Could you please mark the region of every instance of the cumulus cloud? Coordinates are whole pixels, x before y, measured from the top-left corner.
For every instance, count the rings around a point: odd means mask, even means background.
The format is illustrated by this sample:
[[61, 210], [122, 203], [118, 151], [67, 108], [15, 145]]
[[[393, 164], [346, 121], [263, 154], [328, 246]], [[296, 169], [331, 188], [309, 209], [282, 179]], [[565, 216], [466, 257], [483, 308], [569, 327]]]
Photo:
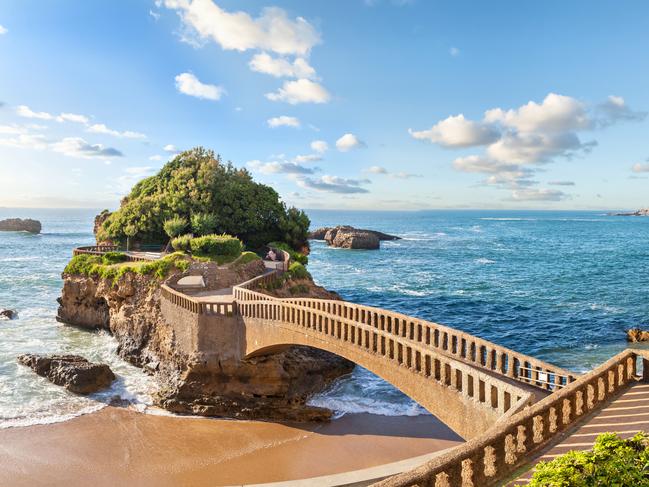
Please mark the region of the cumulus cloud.
[[514, 190], [512, 193], [512, 199], [518, 201], [559, 201], [567, 199], [569, 196], [565, 193], [561, 191], [542, 188], [536, 188], [532, 189], [524, 189]]
[[281, 57], [273, 57], [267, 53], [260, 53], [255, 55], [249, 63], [250, 68], [254, 71], [270, 75], [276, 77], [280, 77], [303, 78], [312, 79], [316, 77], [316, 72], [314, 68], [310, 66], [306, 59], [299, 57], [292, 61], [286, 59]]
[[467, 120], [462, 113], [456, 116], [451, 116], [433, 125], [429, 130], [415, 131], [409, 128], [409, 132], [412, 137], [419, 140], [426, 140], [446, 148], [460, 148], [484, 145], [494, 142], [499, 138], [500, 132], [493, 126], [489, 124]]
[[175, 77], [175, 81], [176, 89], [181, 93], [202, 99], [217, 101], [222, 97], [225, 92], [224, 87], [202, 83], [196, 76], [191, 73], [186, 72], [180, 74]]
[[56, 143], [52, 144], [52, 150], [55, 152], [61, 153], [68, 156], [82, 158], [95, 158], [99, 157], [103, 158], [122, 157], [123, 153], [116, 149], [111, 147], [106, 147], [101, 144], [91, 144], [79, 137], [67, 137]]
[[319, 178], [312, 178], [304, 177], [295, 179], [298, 185], [306, 189], [312, 189], [317, 191], [344, 194], [368, 193], [369, 191], [365, 188], [361, 187], [361, 185], [370, 183], [370, 180], [347, 179], [335, 176], [325, 175]]
[[386, 168], [379, 166], [372, 166], [366, 171], [373, 174], [388, 174], [388, 172]]
[[305, 19], [301, 17], [290, 19], [285, 10], [275, 7], [264, 8], [259, 17], [255, 18], [243, 11], [229, 12], [219, 6], [211, 0], [164, 0], [164, 4], [167, 8], [176, 10], [186, 27], [192, 30], [203, 40], [211, 39], [226, 50], [244, 51], [254, 49], [269, 51], [284, 55], [307, 55], [312, 47], [320, 42], [320, 36], [314, 27]]
[[282, 126], [292, 127], [296, 127], [296, 128], [300, 127], [300, 122], [298, 118], [289, 116], [282, 115], [278, 117], [273, 117], [267, 120], [268, 127], [275, 128]]
[[320, 140], [315, 140], [311, 142], [310, 146], [312, 150], [321, 154], [327, 151], [328, 149], [328, 145], [326, 141]]
[[90, 133], [104, 134], [109, 135], [120, 138], [137, 139], [146, 139], [146, 135], [138, 132], [130, 131], [126, 131], [122, 132], [114, 130], [109, 128], [104, 124], [93, 124], [85, 130]]
[[510, 132], [505, 134], [496, 142], [487, 147], [487, 154], [492, 158], [499, 161], [522, 163], [538, 163], [547, 162], [558, 156], [569, 157], [578, 153], [588, 153], [597, 143], [593, 141], [583, 144], [574, 132], [554, 133], [524, 133]]
[[55, 118], [54, 115], [47, 112], [36, 112], [32, 110], [26, 105], [19, 105], [16, 109], [16, 113], [20, 116], [26, 118], [38, 119], [43, 120], [51, 120]]
[[307, 154], [305, 155], [298, 155], [294, 158], [294, 162], [301, 163], [305, 163], [321, 161], [323, 157], [319, 154]]
[[4, 34], [8, 33], [8, 29], [2, 25], [0, 25], [0, 35], [4, 35]]
[[176, 154], [180, 152], [180, 151], [175, 145], [171, 144], [168, 144], [163, 147], [163, 149], [164, 151], [171, 154]]
[[83, 124], [87, 124], [90, 120], [85, 115], [70, 113], [62, 113], [55, 119], [60, 122], [66, 122], [64, 121]]
[[331, 96], [327, 90], [320, 84], [305, 78], [301, 78], [293, 81], [285, 81], [282, 87], [275, 92], [266, 94], [265, 97], [272, 101], [282, 101], [290, 104], [309, 103], [325, 103], [329, 101]]
[[337, 140], [335, 145], [338, 150], [342, 152], [347, 152], [351, 150], [362, 148], [366, 147], [366, 144], [355, 135], [350, 133], [346, 133]]
[[389, 171], [385, 168], [381, 166], [372, 166], [365, 171], [368, 173], [379, 175], [385, 175], [391, 178], [398, 179], [406, 179], [419, 178], [424, 176], [418, 174], [411, 173], [400, 171], [402, 172], [397, 172], [393, 173]]
[[649, 162], [645, 163], [637, 163], [632, 166], [632, 171], [636, 173], [642, 173], [649, 172]]
[[620, 96], [610, 95], [605, 102], [598, 105], [598, 109], [601, 115], [599, 122], [603, 126], [607, 126], [619, 121], [641, 121], [645, 119], [647, 115], [647, 111], [634, 111], [627, 105], [623, 97]]
[[299, 175], [312, 174], [318, 170], [318, 168], [311, 168], [303, 166], [294, 162], [286, 161], [281, 162], [277, 161], [266, 162], [262, 162], [258, 160], [248, 161], [247, 166], [254, 170], [258, 171], [265, 174], [286, 174]]
[[46, 139], [43, 135], [37, 134], [31, 134], [24, 132], [14, 132], [12, 137], [0, 138], [0, 146], [21, 149], [44, 150], [48, 148], [48, 144]]

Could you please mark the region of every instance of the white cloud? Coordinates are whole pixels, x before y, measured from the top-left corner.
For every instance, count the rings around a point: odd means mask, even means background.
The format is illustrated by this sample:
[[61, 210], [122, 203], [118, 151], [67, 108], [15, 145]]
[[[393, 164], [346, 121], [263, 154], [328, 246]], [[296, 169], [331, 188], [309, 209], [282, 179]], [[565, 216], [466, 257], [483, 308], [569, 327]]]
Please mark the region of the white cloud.
[[316, 72], [314, 68], [309, 65], [308, 61], [303, 58], [299, 57], [292, 62], [284, 58], [275, 58], [266, 53], [260, 53], [255, 55], [249, 63], [250, 68], [254, 71], [267, 74], [276, 77], [307, 78], [311, 79], [316, 77]]
[[381, 166], [372, 166], [365, 171], [368, 173], [379, 175], [385, 175], [391, 178], [396, 179], [404, 179], [419, 178], [423, 176], [419, 174], [410, 173], [401, 171], [401, 172], [392, 173], [385, 168]]
[[297, 175], [312, 174], [318, 170], [317, 168], [309, 168], [293, 162], [285, 161], [281, 162], [277, 161], [267, 162], [265, 163], [258, 160], [248, 161], [247, 166], [264, 174], [290, 174]]
[[328, 145], [326, 141], [320, 140], [313, 140], [310, 145], [311, 149], [317, 152], [322, 154], [328, 150]]
[[545, 98], [541, 104], [531, 101], [519, 108], [505, 111], [499, 108], [492, 109], [485, 112], [485, 121], [493, 123], [498, 122], [508, 127], [513, 128], [521, 132], [534, 132], [553, 133], [592, 128], [592, 121], [587, 112], [586, 107], [583, 103], [571, 97], [550, 93]]
[[336, 141], [336, 147], [339, 151], [343, 152], [347, 152], [354, 149], [363, 148], [367, 145], [362, 141], [355, 135], [350, 133], [346, 133]]
[[31, 110], [27, 105], [21, 105], [16, 108], [16, 113], [20, 116], [26, 118], [31, 118], [45, 120], [51, 120], [55, 118], [53, 115], [47, 112], [35, 112]]
[[88, 127], [86, 131], [90, 133], [94, 133], [110, 135], [115, 137], [133, 139], [146, 139], [146, 135], [141, 133], [131, 131], [127, 131], [121, 132], [108, 128], [105, 124], [95, 124]]
[[640, 173], [649, 172], [649, 163], [637, 163], [632, 166], [632, 171], [636, 173]]
[[461, 148], [488, 144], [497, 140], [500, 135], [499, 131], [492, 125], [465, 119], [463, 113], [456, 116], [451, 116], [437, 123], [427, 130], [418, 131], [408, 130], [412, 137], [419, 140], [426, 140], [447, 148]]
[[8, 33], [8, 29], [6, 28], [2, 25], [0, 25], [0, 35], [4, 35], [4, 34]]
[[455, 47], [451, 47], [449, 50], [449, 54], [454, 57], [455, 57], [459, 56], [461, 52], [459, 48]]
[[375, 174], [388, 174], [388, 172], [386, 168], [379, 166], [373, 166], [368, 169], [369, 174], [370, 173]]
[[0, 139], [0, 146], [21, 149], [44, 150], [48, 148], [48, 144], [45, 137], [39, 134], [17, 133], [12, 137]]
[[211, 39], [220, 45], [223, 49], [243, 51], [254, 49], [270, 51], [284, 55], [307, 55], [312, 47], [320, 42], [320, 36], [313, 26], [304, 18], [298, 16], [293, 20], [289, 18], [285, 10], [275, 7], [264, 8], [259, 17], [254, 18], [244, 11], [227, 12], [211, 0], [165, 0], [163, 5], [178, 12], [185, 26], [191, 29], [202, 39]]
[[569, 157], [579, 152], [589, 152], [596, 142], [582, 143], [577, 135], [573, 132], [555, 133], [517, 133], [513, 132], [504, 134], [501, 139], [487, 147], [487, 155], [498, 161], [518, 163], [538, 163], [547, 162], [558, 156]]
[[371, 182], [367, 180], [347, 179], [335, 176], [325, 175], [320, 178], [312, 178], [304, 177], [296, 179], [296, 183], [300, 186], [306, 189], [312, 189], [318, 191], [343, 194], [367, 193], [370, 191], [360, 186]]
[[55, 152], [61, 153], [68, 156], [82, 158], [99, 158], [122, 157], [123, 155], [119, 150], [110, 147], [106, 147], [101, 144], [90, 144], [80, 137], [67, 137], [56, 143], [52, 144], [51, 148]]
[[305, 163], [321, 161], [323, 157], [319, 154], [307, 154], [305, 155], [298, 155], [294, 158], [294, 162], [301, 163]]
[[163, 147], [163, 150], [168, 153], [175, 154], [179, 153], [180, 151], [175, 145], [171, 144], [168, 144]]
[[275, 128], [282, 126], [293, 127], [300, 127], [300, 122], [298, 118], [283, 115], [278, 117], [273, 117], [267, 120], [268, 127]]
[[27, 133], [27, 129], [25, 127], [14, 124], [10, 125], [0, 125], [0, 135], [14, 135]]
[[557, 186], [575, 186], [575, 182], [571, 181], [551, 181], [547, 183], [548, 185]]
[[195, 75], [186, 72], [180, 74], [175, 77], [175, 82], [177, 90], [181, 93], [202, 99], [217, 101], [222, 97], [225, 92], [224, 87], [203, 83], [197, 79]]
[[55, 118], [59, 122], [66, 122], [64, 121], [83, 124], [87, 124], [89, 121], [88, 117], [79, 114], [69, 113], [62, 113]]
[[125, 173], [117, 179], [117, 189], [119, 193], [128, 193], [137, 182], [153, 174], [155, 170], [153, 167], [147, 166], [141, 166], [139, 167], [129, 167], [125, 169]]
[[292, 81], [285, 81], [283, 85], [277, 92], [269, 93], [265, 95], [270, 101], [283, 101], [290, 104], [307, 103], [327, 103], [330, 99], [330, 95], [324, 87], [317, 83], [308, 79], [304, 78]]
[[598, 105], [598, 110], [602, 115], [599, 121], [601, 126], [607, 126], [619, 121], [640, 121], [645, 119], [648, 113], [631, 110], [626, 103], [623, 97], [612, 95], [608, 97], [606, 101]]
[[568, 198], [570, 196], [561, 191], [542, 188], [532, 188], [528, 189], [520, 189], [512, 191], [512, 199], [518, 201], [560, 201]]

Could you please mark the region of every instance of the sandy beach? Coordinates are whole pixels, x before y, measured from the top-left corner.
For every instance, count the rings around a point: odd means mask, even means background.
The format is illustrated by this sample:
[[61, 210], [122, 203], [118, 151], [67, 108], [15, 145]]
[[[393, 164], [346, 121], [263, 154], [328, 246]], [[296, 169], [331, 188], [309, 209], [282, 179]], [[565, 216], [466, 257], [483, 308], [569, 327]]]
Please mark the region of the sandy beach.
[[432, 416], [392, 417], [363, 414], [347, 415], [328, 424], [295, 425], [254, 421], [236, 421], [143, 414], [119, 408], [108, 407], [98, 412], [61, 423], [0, 430], [0, 486], [7, 486], [148, 486], [209, 486], [282, 481], [325, 475], [360, 469], [397, 461], [445, 449], [459, 444], [461, 439]]

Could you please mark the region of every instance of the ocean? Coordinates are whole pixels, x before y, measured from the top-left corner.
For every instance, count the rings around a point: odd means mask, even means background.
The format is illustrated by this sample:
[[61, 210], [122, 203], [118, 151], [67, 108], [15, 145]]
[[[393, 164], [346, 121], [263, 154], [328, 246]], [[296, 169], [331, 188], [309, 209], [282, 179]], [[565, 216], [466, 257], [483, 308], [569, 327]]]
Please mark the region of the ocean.
[[[502, 211], [498, 210], [460, 211], [364, 212], [311, 210], [312, 228], [346, 224], [383, 231], [401, 236], [402, 240], [383, 242], [380, 251], [354, 251], [328, 248], [324, 242], [312, 242], [309, 269], [317, 283], [337, 292], [350, 301], [386, 308], [454, 327], [578, 372], [587, 371], [626, 347], [625, 330], [634, 326], [649, 329], [649, 218], [608, 216], [603, 212]], [[59, 421], [102, 408], [115, 396], [130, 400], [138, 410], [151, 410], [151, 395], [156, 388], [152, 378], [116, 357], [116, 341], [106, 332], [90, 332], [56, 323], [55, 315], [62, 282], [60, 275], [75, 246], [93, 244], [92, 223], [96, 210], [0, 210], [0, 219], [11, 217], [34, 217], [43, 223], [42, 235], [0, 232], [0, 308], [17, 309], [20, 319], [0, 321], [0, 428]], [[86, 398], [69, 393], [15, 363], [17, 354], [26, 353], [77, 353], [110, 364], [119, 378], [109, 390]], [[313, 398], [310, 403], [332, 408], [340, 414], [358, 412], [391, 415], [418, 415], [426, 412], [390, 385], [358, 366], [352, 375], [336, 382], [329, 390]]]

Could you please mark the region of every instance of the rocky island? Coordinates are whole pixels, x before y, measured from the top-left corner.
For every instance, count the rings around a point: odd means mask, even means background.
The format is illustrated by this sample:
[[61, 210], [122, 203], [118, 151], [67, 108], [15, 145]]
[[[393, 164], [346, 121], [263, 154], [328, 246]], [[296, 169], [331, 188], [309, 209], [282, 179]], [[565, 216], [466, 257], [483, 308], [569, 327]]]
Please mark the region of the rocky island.
[[631, 212], [627, 212], [615, 213], [612, 215], [617, 216], [645, 216], [645, 217], [649, 216], [649, 208], [644, 208]]
[[26, 232], [31, 233], [37, 234], [41, 232], [42, 226], [40, 222], [36, 220], [30, 219], [25, 219], [14, 218], [10, 219], [0, 220], [0, 231]]
[[198, 415], [302, 421], [329, 420], [331, 411], [306, 405], [312, 394], [322, 390], [335, 378], [351, 372], [353, 363], [327, 352], [305, 347], [291, 346], [279, 352], [245, 359], [235, 345], [223, 346], [233, 340], [220, 335], [230, 324], [235, 331], [239, 317], [226, 310], [218, 316], [207, 315], [196, 318], [164, 299], [164, 293], [171, 293], [176, 301], [186, 296], [197, 299], [232, 301], [232, 287], [268, 272], [264, 262], [255, 251], [263, 256], [268, 244], [291, 255], [292, 265], [279, 279], [259, 290], [277, 295], [337, 299], [336, 295], [314, 284], [305, 267], [307, 256], [297, 251], [307, 248], [308, 219], [303, 212], [283, 205], [274, 189], [254, 182], [247, 172], [223, 163], [211, 152], [198, 148], [179, 155], [156, 175], [138, 183], [114, 213], [104, 212], [96, 219], [96, 241], [122, 246], [128, 238], [132, 243], [143, 244], [171, 242], [172, 253], [149, 262], [134, 262], [123, 252], [76, 254], [63, 273], [64, 282], [58, 314], [60, 321], [82, 327], [107, 330], [117, 339], [119, 356], [154, 375], [160, 385], [156, 398], [156, 404], [172, 412]]
[[339, 248], [372, 250], [380, 248], [380, 242], [385, 241], [398, 240], [400, 237], [372, 230], [360, 229], [345, 225], [333, 227], [323, 227], [309, 233], [308, 238], [312, 240], [322, 240], [326, 241], [328, 245]]

